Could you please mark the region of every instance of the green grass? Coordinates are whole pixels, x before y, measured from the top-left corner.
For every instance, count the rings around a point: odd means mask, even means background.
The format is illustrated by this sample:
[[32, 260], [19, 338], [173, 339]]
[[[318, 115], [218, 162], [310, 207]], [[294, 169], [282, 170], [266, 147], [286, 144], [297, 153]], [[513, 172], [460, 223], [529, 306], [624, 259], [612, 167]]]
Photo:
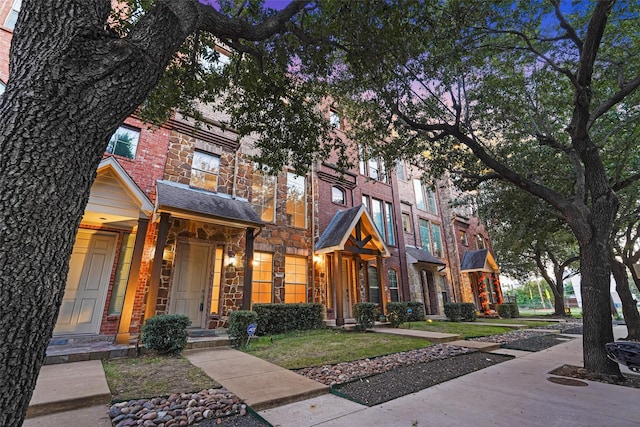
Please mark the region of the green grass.
[[403, 337], [377, 333], [346, 332], [341, 330], [324, 329], [311, 331], [297, 331], [285, 334], [273, 336], [273, 343], [269, 337], [262, 337], [252, 341], [244, 351], [287, 369], [296, 369], [327, 364], [331, 364], [368, 358], [431, 346], [432, 343], [423, 339], [408, 337]]
[[103, 360], [103, 365], [108, 385], [111, 392], [113, 401], [119, 401], [163, 396], [167, 396], [173, 393], [188, 392], [197, 392], [201, 390], [220, 387], [220, 385], [206, 375], [201, 369], [194, 366], [184, 357], [158, 356], [142, 356], [137, 358], [113, 359]]
[[471, 323], [439, 321], [428, 322], [424, 321], [417, 322], [405, 323], [401, 325], [401, 328], [443, 333], [456, 334], [462, 336], [464, 339], [483, 336], [496, 335], [512, 331], [513, 329], [507, 327], [499, 326], [476, 325]]
[[484, 323], [507, 324], [513, 324], [524, 325], [531, 328], [536, 327], [547, 326], [557, 324], [557, 322], [548, 321], [540, 320], [521, 320], [518, 318], [508, 318], [504, 319], [492, 318], [478, 318], [477, 321]]

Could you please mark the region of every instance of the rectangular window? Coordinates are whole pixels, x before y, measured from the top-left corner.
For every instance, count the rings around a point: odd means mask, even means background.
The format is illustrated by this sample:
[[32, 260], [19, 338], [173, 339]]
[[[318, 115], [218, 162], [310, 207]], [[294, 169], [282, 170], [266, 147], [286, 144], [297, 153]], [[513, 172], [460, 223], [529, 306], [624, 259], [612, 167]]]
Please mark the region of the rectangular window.
[[397, 178], [401, 180], [406, 180], [406, 176], [405, 165], [404, 161], [400, 159], [396, 160], [396, 166], [395, 166]]
[[398, 302], [399, 300], [399, 292], [397, 274], [396, 270], [390, 269], [388, 272], [388, 276], [390, 293], [391, 301], [394, 302]]
[[120, 126], [117, 131], [113, 134], [108, 143], [106, 150], [107, 153], [118, 155], [131, 159], [135, 158], [137, 147], [139, 140], [140, 132], [139, 130], [123, 126]]
[[190, 186], [214, 192], [217, 191], [217, 182], [220, 166], [220, 157], [216, 156], [200, 151], [195, 151], [193, 157], [190, 181]]
[[369, 302], [380, 304], [380, 292], [378, 276], [378, 272], [377, 268], [373, 266], [369, 266], [368, 269], [369, 293]]
[[222, 270], [224, 251], [222, 247], [216, 247], [215, 253], [214, 270], [212, 288], [210, 306], [210, 314], [221, 314], [220, 301], [221, 297], [221, 293], [222, 285], [221, 287], [222, 277]]
[[338, 187], [334, 186], [332, 188], [332, 202], [337, 204], [344, 205], [346, 204], [346, 194], [344, 190]]
[[431, 233], [433, 241], [433, 255], [440, 258], [444, 256], [443, 250], [443, 246], [441, 234], [441, 230], [440, 225], [431, 223]]
[[338, 112], [334, 110], [330, 110], [330, 114], [329, 119], [331, 126], [336, 129], [341, 129], [341, 117], [338, 113]]
[[391, 245], [395, 245], [394, 222], [393, 221], [393, 211], [392, 204], [387, 202], [385, 205], [385, 215], [387, 244]]
[[362, 204], [366, 207], [369, 212], [371, 212], [371, 209], [369, 197], [365, 195], [363, 195], [362, 198]]
[[359, 171], [361, 175], [367, 175], [366, 159], [365, 152], [364, 148], [361, 146], [358, 147], [359, 167]]
[[486, 248], [484, 238], [482, 235], [478, 234], [477, 236], [476, 234], [477, 248], [478, 249], [484, 249]]
[[306, 303], [307, 295], [307, 261], [305, 257], [285, 255], [285, 303]]
[[122, 309], [130, 270], [135, 240], [135, 234], [126, 233], [123, 238], [122, 244], [118, 261], [116, 274], [110, 301], [108, 313], [110, 315], [118, 315], [122, 313]]
[[462, 245], [467, 246], [468, 246], [467, 234], [466, 231], [462, 230], [459, 231], [460, 237], [460, 241]]
[[419, 223], [419, 227], [422, 249], [430, 253], [431, 253], [431, 245], [429, 225], [429, 221], [420, 218]]
[[422, 184], [421, 180], [417, 179], [414, 179], [413, 181], [416, 204], [416, 207], [421, 210], [426, 211], [426, 204], [424, 192], [422, 190]]
[[254, 252], [253, 269], [252, 294], [252, 304], [259, 303], [272, 303], [273, 275], [273, 257], [271, 253], [259, 252]]
[[383, 201], [376, 199], [371, 200], [372, 205], [371, 214], [373, 221], [377, 228], [380, 234], [384, 239], [385, 233], [384, 221], [383, 214]]
[[373, 157], [366, 152], [365, 148], [359, 145], [358, 149], [359, 159], [359, 168], [360, 174], [382, 182], [387, 182], [387, 176], [384, 162], [380, 158]]
[[10, 30], [14, 30], [21, 7], [22, 0], [14, 0], [14, 1], [8, 14], [5, 21], [4, 26]]
[[286, 204], [287, 224], [294, 227], [302, 228], [306, 228], [306, 181], [304, 176], [299, 176], [290, 172], [287, 175], [287, 199]]
[[428, 188], [425, 188], [428, 205], [428, 211], [431, 213], [437, 214], [437, 210], [436, 195], [434, 190], [430, 188], [426, 187]]
[[268, 222], [274, 222], [275, 218], [275, 205], [276, 183], [276, 177], [263, 173], [257, 166], [254, 170], [252, 182], [252, 193], [251, 204], [254, 209], [260, 216], [263, 221]]
[[402, 216], [403, 231], [407, 233], [412, 233], [411, 218], [409, 214], [410, 213], [404, 213], [403, 211]]

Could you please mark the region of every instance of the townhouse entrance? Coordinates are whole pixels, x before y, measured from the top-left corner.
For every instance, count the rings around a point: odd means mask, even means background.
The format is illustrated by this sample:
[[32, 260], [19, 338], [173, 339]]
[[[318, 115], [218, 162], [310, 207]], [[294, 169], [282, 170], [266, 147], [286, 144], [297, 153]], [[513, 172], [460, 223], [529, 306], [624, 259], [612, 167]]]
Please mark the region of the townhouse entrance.
[[77, 234], [70, 261], [69, 270], [65, 291], [56, 324], [54, 330], [54, 334], [98, 334], [103, 315], [106, 298], [114, 263], [117, 234], [93, 230], [81, 230]]
[[353, 305], [358, 301], [357, 286], [358, 282], [357, 277], [357, 264], [355, 259], [351, 257], [342, 257], [342, 265], [341, 274], [345, 281], [343, 289], [343, 314], [344, 318], [353, 318]]
[[181, 242], [177, 245], [174, 274], [169, 308], [169, 312], [173, 314], [182, 314], [188, 316], [192, 322], [191, 327], [204, 328], [208, 307], [205, 307], [207, 291], [212, 280], [212, 259], [213, 247], [209, 244], [190, 242]]

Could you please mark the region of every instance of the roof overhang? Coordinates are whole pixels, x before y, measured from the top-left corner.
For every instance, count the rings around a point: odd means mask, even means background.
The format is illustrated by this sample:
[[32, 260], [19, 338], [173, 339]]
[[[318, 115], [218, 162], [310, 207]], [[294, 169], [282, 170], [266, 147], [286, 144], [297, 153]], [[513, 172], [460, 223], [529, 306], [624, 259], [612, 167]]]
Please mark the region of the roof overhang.
[[364, 259], [370, 259], [379, 256], [386, 258], [391, 256], [390, 252], [372, 220], [365, 206], [361, 205], [360, 207], [356, 207], [342, 211], [336, 213], [329, 224], [320, 237], [315, 248], [315, 252], [319, 254], [340, 251], [351, 252], [359, 254]]
[[428, 264], [442, 266], [446, 265], [446, 263], [437, 258], [427, 251], [422, 249], [407, 245], [406, 248], [407, 261], [411, 264]]
[[247, 201], [232, 198], [222, 195], [192, 188], [185, 185], [166, 181], [157, 181], [156, 186], [157, 190], [156, 209], [156, 214], [167, 212], [176, 217], [238, 228], [262, 228], [265, 224]]
[[461, 265], [461, 273], [476, 272], [478, 271], [490, 273], [499, 273], [499, 267], [492, 255], [487, 249], [480, 249], [482, 250], [470, 251], [465, 252]]

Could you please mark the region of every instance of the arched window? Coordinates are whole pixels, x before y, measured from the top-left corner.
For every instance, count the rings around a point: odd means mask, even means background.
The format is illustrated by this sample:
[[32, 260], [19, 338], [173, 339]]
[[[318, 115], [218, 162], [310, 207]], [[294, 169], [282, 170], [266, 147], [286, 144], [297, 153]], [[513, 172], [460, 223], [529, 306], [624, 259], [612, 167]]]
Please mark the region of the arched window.
[[334, 186], [333, 188], [332, 186], [332, 199], [333, 203], [344, 205], [346, 204], [346, 192], [342, 189], [339, 187]]
[[391, 301], [394, 302], [398, 302], [399, 300], [399, 289], [398, 284], [397, 271], [393, 269], [389, 269], [391, 270], [388, 270], [388, 277], [390, 293]]

